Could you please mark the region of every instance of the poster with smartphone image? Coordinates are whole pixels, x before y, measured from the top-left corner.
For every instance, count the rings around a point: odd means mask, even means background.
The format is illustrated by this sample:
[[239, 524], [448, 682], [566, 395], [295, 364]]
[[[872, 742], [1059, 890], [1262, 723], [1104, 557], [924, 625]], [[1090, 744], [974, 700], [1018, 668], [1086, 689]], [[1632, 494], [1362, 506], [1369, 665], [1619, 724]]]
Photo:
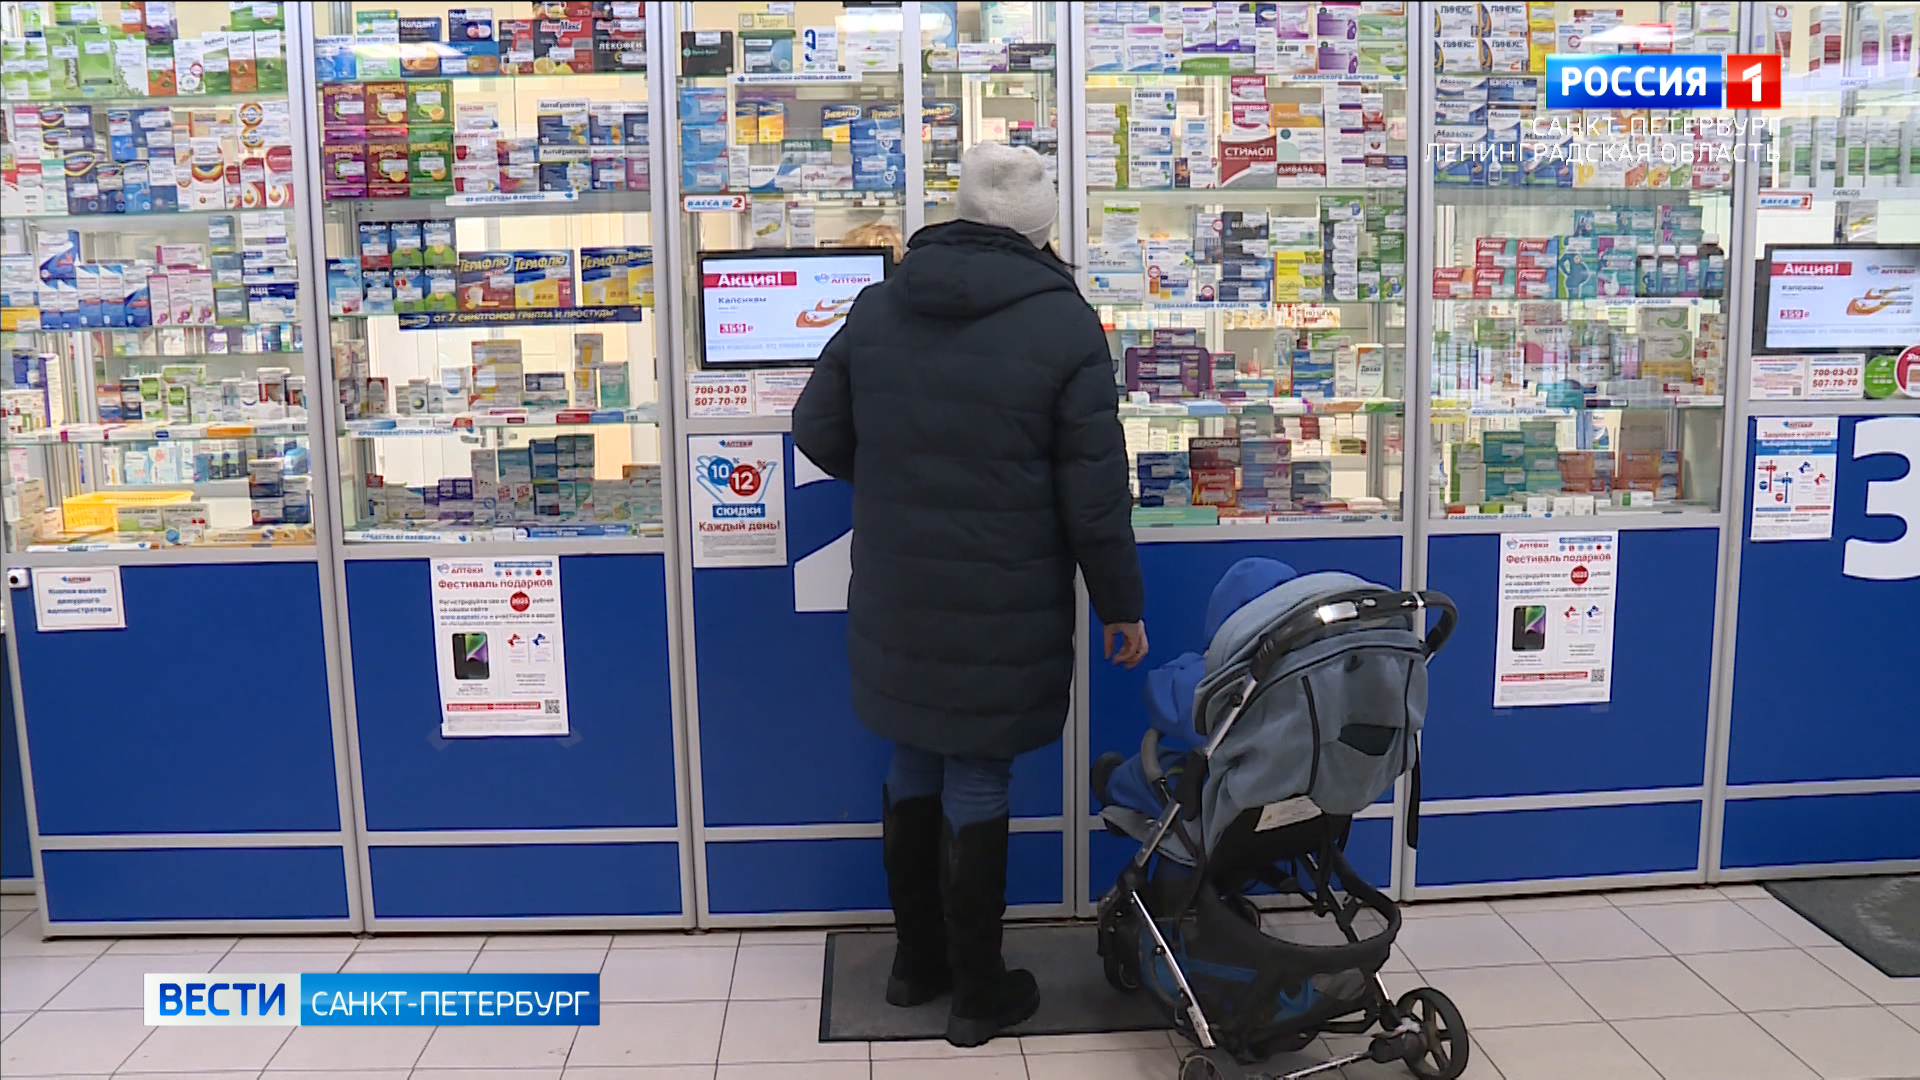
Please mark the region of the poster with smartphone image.
[[493, 558], [442, 558], [431, 560], [431, 586], [434, 642], [437, 657], [442, 737], [545, 736], [569, 734], [558, 558], [517, 556]]
[[1568, 532], [1564, 533], [1508, 533], [1500, 536], [1499, 616], [1496, 628], [1494, 707], [1603, 703], [1610, 701], [1616, 594], [1618, 534], [1611, 532]]

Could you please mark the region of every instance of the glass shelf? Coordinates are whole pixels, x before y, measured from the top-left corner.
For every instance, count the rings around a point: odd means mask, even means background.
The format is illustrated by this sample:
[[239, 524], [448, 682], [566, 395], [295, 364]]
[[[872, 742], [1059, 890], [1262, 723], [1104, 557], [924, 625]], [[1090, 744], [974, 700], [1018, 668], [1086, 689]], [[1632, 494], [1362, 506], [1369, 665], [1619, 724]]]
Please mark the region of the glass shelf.
[[[809, 207], [841, 212], [861, 210], [903, 211], [907, 202], [904, 190], [862, 191], [843, 189], [800, 189], [783, 191], [734, 191], [710, 193], [737, 195], [747, 199], [776, 200], [783, 202], [789, 207]], [[744, 207], [736, 213], [745, 214], [749, 210]]]
[[1237, 188], [1089, 188], [1088, 197], [1103, 203], [1141, 201], [1187, 204], [1230, 203], [1266, 204], [1326, 195], [1335, 196], [1361, 196], [1405, 190], [1398, 185], [1328, 186], [1299, 185]]
[[196, 364], [230, 364], [248, 369], [277, 362], [298, 363], [304, 355], [301, 351], [273, 352], [188, 353], [178, 354], [102, 354], [97, 358], [101, 362], [128, 364], [158, 365], [183, 363]]
[[[169, 328], [194, 331], [237, 330], [249, 327], [283, 327], [291, 330], [299, 326], [296, 321], [269, 321], [224, 323], [220, 322], [190, 323], [156, 326], [82, 326], [50, 329], [41, 327], [9, 330], [4, 333], [9, 337], [36, 334], [61, 336], [116, 331], [162, 330]], [[265, 354], [273, 356], [279, 356], [287, 354]]]
[[7, 433], [0, 441], [7, 446], [112, 445], [148, 444], [162, 442], [176, 443], [217, 442], [260, 438], [307, 439], [309, 422], [302, 416], [283, 420], [204, 424], [137, 424], [75, 425]]
[[1685, 203], [1730, 202], [1731, 192], [1725, 189], [1670, 188], [1655, 189], [1533, 186], [1501, 187], [1456, 186], [1436, 183], [1434, 190], [1436, 204], [1443, 206], [1479, 207], [1522, 206], [1558, 207], [1598, 207], [1612, 205], [1650, 206]]
[[283, 85], [274, 89], [194, 95], [104, 95], [100, 96], [66, 95], [51, 97], [6, 98], [4, 105], [65, 106], [134, 107], [204, 108], [239, 105], [264, 100], [280, 100], [286, 97], [289, 88]]
[[430, 198], [328, 200], [324, 207], [330, 219], [350, 216], [361, 222], [454, 219], [468, 217], [528, 217], [650, 213], [652, 192], [645, 190], [572, 192], [568, 191], [492, 194]]
[[621, 323], [639, 323], [650, 308], [632, 305], [601, 307], [549, 308], [464, 311], [357, 313], [331, 315], [330, 318], [349, 321], [397, 320], [397, 329], [407, 331], [545, 326], [594, 326]]
[[[1216, 84], [1225, 77], [1252, 77], [1258, 72], [1126, 72], [1096, 70], [1087, 72], [1088, 87], [1147, 85], [1164, 85], [1202, 87]], [[1404, 87], [1407, 77], [1403, 74], [1387, 73], [1350, 74], [1340, 72], [1308, 75], [1261, 74], [1269, 89], [1314, 88], [1337, 83], [1350, 83], [1386, 87]]]
[[542, 428], [567, 428], [595, 425], [659, 424], [657, 406], [624, 410], [542, 409], [361, 419], [344, 421], [344, 434], [356, 438], [421, 438], [450, 437], [474, 438], [496, 430]]
[[663, 534], [663, 525], [658, 522], [595, 522], [585, 523], [541, 525], [507, 524], [461, 528], [421, 524], [418, 528], [400, 524], [347, 530], [345, 538], [348, 543], [429, 544], [450, 544], [548, 541], [570, 539], [621, 539], [635, 537], [657, 537]]
[[271, 211], [299, 212], [294, 205], [268, 207], [262, 206], [200, 210], [183, 210], [92, 214], [26, 214], [10, 215], [11, 220], [49, 225], [81, 231], [89, 231], [129, 226], [141, 230], [172, 225], [195, 225], [204, 229], [212, 218]]
[[74, 553], [151, 551], [185, 547], [197, 549], [214, 548], [256, 548], [311, 547], [315, 542], [314, 525], [277, 525], [256, 526], [190, 526], [187, 532], [176, 526], [149, 533], [107, 532], [79, 535], [57, 540], [31, 542], [23, 550], [36, 553]]

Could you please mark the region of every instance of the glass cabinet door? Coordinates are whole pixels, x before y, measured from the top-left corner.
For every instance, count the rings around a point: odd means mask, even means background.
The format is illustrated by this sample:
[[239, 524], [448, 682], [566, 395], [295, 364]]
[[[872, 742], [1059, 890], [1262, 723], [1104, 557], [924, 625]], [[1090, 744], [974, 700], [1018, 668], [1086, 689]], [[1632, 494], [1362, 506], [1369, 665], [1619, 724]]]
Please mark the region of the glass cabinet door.
[[926, 200], [925, 222], [931, 224], [954, 219], [960, 160], [968, 147], [982, 141], [1031, 146], [1045, 156], [1057, 177], [1059, 114], [1058, 51], [1054, 4], [1027, 0], [920, 3], [919, 13], [922, 82], [921, 123]]
[[1920, 241], [1920, 70], [1915, 61], [1915, 5], [1889, 2], [1821, 3], [1766, 3], [1766, 24], [1754, 27], [1755, 50], [1783, 54], [1783, 109], [1769, 117], [1776, 146], [1768, 167], [1760, 170], [1759, 247], [1779, 243], [1807, 244]]
[[1735, 136], [1731, 112], [1544, 110], [1545, 57], [1551, 52], [1734, 52], [1737, 3], [1643, 2], [1593, 8], [1575, 3], [1481, 6], [1504, 18], [1465, 18], [1457, 5], [1434, 5], [1433, 143], [1427, 154], [1436, 207], [1434, 243], [1430, 514], [1528, 516], [1718, 508], [1721, 482], [1728, 325], [1725, 305]]
[[210, 545], [313, 544], [308, 402], [311, 388], [298, 314], [302, 298], [294, 211], [312, 196], [296, 172], [287, 65], [287, 10], [281, 3], [163, 4], [0, 2], [0, 126], [0, 343], [8, 354], [4, 478], [7, 541], [13, 551], [134, 549]]
[[691, 252], [771, 247], [903, 246], [905, 227], [904, 83], [902, 73], [903, 12], [896, 3], [679, 3], [679, 66], [676, 75], [677, 160]]
[[321, 4], [315, 61], [325, 203], [326, 282], [345, 533], [348, 542], [618, 537], [659, 532], [662, 516], [653, 276], [652, 145], [645, 4], [547, 1], [475, 7], [431, 2]]
[[1135, 468], [1136, 524], [1197, 525], [1400, 517], [1407, 340], [1407, 5], [1093, 3], [1075, 7], [1084, 21], [1086, 237], [1083, 287], [1109, 331], [1123, 422]]

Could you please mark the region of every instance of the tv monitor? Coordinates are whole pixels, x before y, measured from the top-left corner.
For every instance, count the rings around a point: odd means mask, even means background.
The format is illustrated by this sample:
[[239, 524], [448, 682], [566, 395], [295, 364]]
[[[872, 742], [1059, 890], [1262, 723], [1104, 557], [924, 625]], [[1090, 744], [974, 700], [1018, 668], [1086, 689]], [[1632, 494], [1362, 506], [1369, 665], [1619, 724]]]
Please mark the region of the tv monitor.
[[839, 331], [861, 289], [884, 280], [892, 262], [888, 248], [760, 249], [699, 254], [700, 367], [710, 369], [811, 366], [828, 341]]
[[1903, 347], [1920, 341], [1920, 244], [1840, 244], [1832, 245], [1768, 245], [1757, 273], [1756, 349], [1762, 352], [1830, 352]]

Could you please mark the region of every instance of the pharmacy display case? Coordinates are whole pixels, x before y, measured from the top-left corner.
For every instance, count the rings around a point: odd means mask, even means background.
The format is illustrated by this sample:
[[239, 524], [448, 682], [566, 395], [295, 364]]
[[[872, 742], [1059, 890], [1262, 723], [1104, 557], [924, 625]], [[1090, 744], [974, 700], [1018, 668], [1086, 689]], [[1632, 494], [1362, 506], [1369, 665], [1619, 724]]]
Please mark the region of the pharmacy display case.
[[[1418, 283], [1429, 340], [1413, 419], [1423, 441], [1420, 566], [1424, 586], [1450, 594], [1460, 606], [1460, 631], [1432, 669], [1432, 715], [1443, 718], [1426, 735], [1422, 842], [1403, 867], [1411, 895], [1701, 880], [1721, 532], [1724, 525], [1729, 357], [1737, 354], [1733, 319], [1742, 306], [1728, 256], [1743, 242], [1733, 196], [1744, 177], [1735, 112], [1547, 110], [1544, 77], [1549, 53], [1736, 53], [1740, 3], [1646, 2], [1591, 8], [1570, 4], [1426, 5], [1431, 70], [1421, 76], [1431, 138], [1417, 176], [1433, 225], [1420, 239], [1426, 278]], [[1554, 580], [1527, 584], [1524, 568], [1565, 555], [1576, 564]], [[1589, 598], [1569, 598], [1589, 581], [1612, 583]]]
[[[1769, 116], [1770, 160], [1756, 168], [1746, 213], [1753, 222], [1751, 366], [1730, 392], [1739, 396], [1727, 557], [1730, 582], [1722, 671], [1726, 718], [1715, 745], [1724, 799], [1714, 818], [1708, 866], [1727, 879], [1911, 870], [1920, 861], [1920, 841], [1893, 823], [1920, 814], [1920, 736], [1897, 719], [1912, 708], [1898, 681], [1871, 677], [1905, 662], [1896, 610], [1920, 599], [1920, 558], [1910, 488], [1920, 462], [1920, 329], [1912, 292], [1920, 273], [1920, 73], [1914, 53], [1915, 8], [1885, 3], [1764, 3], [1745, 52], [1782, 55], [1784, 109]], [[1844, 718], [1844, 739], [1809, 737], [1832, 718]], [[1848, 676], [1782, 680], [1781, 669]], [[1804, 629], [1809, 611], [1819, 612], [1815, 632]]]
[[[1412, 4], [1094, 4], [1076, 5], [1080, 170], [1075, 217], [1084, 292], [1107, 328], [1135, 492], [1135, 519], [1156, 656], [1203, 651], [1202, 599], [1234, 561], [1255, 555], [1279, 559], [1302, 571], [1341, 569], [1392, 585], [1406, 579], [1406, 402], [1409, 392], [1409, 238], [1419, 226], [1410, 198], [1409, 58], [1414, 52]], [[1094, 659], [1087, 674], [1087, 756], [1137, 750], [1146, 672], [1112, 668]], [[1393, 876], [1391, 799], [1360, 816], [1351, 851], [1372, 880], [1388, 886]], [[1096, 831], [1083, 852], [1082, 903], [1105, 891], [1129, 850], [1117, 838]]]
[[970, 146], [985, 140], [1032, 147], [1047, 159], [1058, 179], [1062, 91], [1057, 4], [1022, 2], [921, 2], [919, 11], [922, 83], [921, 114], [925, 223], [932, 224], [955, 219], [960, 159]]
[[[807, 367], [707, 365], [702, 324], [700, 258], [718, 253], [846, 248], [880, 249], [897, 260], [916, 229], [951, 219], [964, 148], [986, 139], [1033, 146], [1066, 175], [1059, 135], [1065, 110], [1061, 36], [1068, 4], [988, 1], [959, 3], [674, 3], [674, 137], [666, 146], [678, 224], [666, 279], [675, 318], [676, 406], [687, 498], [679, 529], [691, 548], [682, 568], [691, 647], [689, 702], [695, 775], [693, 811], [703, 864], [700, 917], [714, 925], [869, 921], [888, 907], [880, 867], [881, 784], [890, 751], [852, 715], [844, 641], [852, 489], [825, 476], [792, 447], [788, 416], [809, 375]], [[1015, 769], [1009, 899], [1017, 913], [1063, 915], [1071, 896], [1069, 793], [1081, 783], [1058, 746], [1023, 758]], [[785, 525], [779, 547], [757, 555], [701, 545], [694, 519], [764, 481]]]
[[[324, 248], [324, 347], [329, 363], [325, 410], [338, 496], [337, 535], [369, 926], [383, 930], [462, 925], [561, 926], [586, 917], [607, 925], [679, 924], [685, 913], [670, 645], [660, 369], [665, 330], [654, 306], [653, 270], [660, 197], [655, 5], [631, 2], [337, 3], [314, 4], [315, 34], [307, 95], [318, 147], [313, 227]], [[489, 623], [451, 632], [448, 580], [462, 573], [536, 585], [558, 579], [557, 630], [541, 631], [525, 598]]]
[[[298, 4], [0, 3], [0, 158], [0, 341], [10, 361], [5, 401], [5, 537], [28, 792], [49, 933], [176, 931], [246, 920], [263, 927], [350, 928], [357, 917], [337, 699], [330, 689], [329, 598], [316, 526], [331, 503], [312, 454], [326, 373], [305, 330], [316, 298], [302, 216], [314, 199], [289, 64], [299, 56]], [[185, 680], [121, 715], [73, 689], [74, 671], [181, 671]], [[248, 694], [213, 694], [204, 685], [209, 642], [255, 640], [271, 630], [271, 647], [239, 662], [255, 669]], [[220, 791], [220, 798], [180, 800], [181, 791]]]

